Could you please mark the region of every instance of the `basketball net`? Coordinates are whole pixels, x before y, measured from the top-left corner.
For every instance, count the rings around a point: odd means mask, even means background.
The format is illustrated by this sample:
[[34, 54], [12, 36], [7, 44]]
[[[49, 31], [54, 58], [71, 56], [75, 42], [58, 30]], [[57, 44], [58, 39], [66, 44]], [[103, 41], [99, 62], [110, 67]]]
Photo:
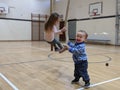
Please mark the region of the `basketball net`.
[[3, 10], [0, 10], [0, 14], [4, 13], [3, 12]]
[[96, 16], [97, 14], [97, 12], [93, 12], [93, 16]]
[[93, 19], [97, 14], [97, 12], [91, 12], [90, 19]]

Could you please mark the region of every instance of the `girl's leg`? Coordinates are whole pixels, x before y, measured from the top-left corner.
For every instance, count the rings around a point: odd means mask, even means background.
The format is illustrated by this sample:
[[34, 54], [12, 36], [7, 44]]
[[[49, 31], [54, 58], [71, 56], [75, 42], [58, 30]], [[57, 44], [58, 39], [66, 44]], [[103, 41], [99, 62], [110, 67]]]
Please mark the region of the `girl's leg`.
[[54, 46], [55, 51], [57, 51], [59, 49], [55, 43], [54, 42], [54, 41], [50, 42], [47, 42], [50, 44]]
[[54, 38], [53, 43], [55, 43], [59, 48], [60, 49], [64, 48], [63, 47], [61, 43], [59, 42], [61, 41], [59, 41], [55, 39]]

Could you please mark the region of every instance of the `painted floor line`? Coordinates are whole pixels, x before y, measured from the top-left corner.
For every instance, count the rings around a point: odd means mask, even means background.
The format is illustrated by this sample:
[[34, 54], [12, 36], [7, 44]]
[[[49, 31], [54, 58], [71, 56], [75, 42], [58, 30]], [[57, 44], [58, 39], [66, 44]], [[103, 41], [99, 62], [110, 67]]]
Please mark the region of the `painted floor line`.
[[[94, 84], [90, 85], [90, 87], [94, 87], [99, 85], [107, 83], [118, 80], [120, 79], [120, 77], [119, 77], [105, 81]], [[84, 90], [83, 86], [82, 88], [76, 89], [79, 90]]]
[[45, 51], [47, 51], [49, 50], [45, 48], [35, 47], [30, 47], [32, 48]]
[[2, 73], [0, 73], [0, 77], [2, 77], [13, 89], [14, 90], [19, 90], [13, 83], [12, 85], [12, 81], [11, 83]]

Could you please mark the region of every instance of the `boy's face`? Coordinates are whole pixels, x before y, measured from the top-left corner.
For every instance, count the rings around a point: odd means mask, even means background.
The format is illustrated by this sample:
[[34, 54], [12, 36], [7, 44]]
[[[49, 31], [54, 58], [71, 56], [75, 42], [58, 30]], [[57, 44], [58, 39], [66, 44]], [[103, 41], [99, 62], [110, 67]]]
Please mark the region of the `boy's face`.
[[84, 42], [86, 40], [86, 36], [84, 32], [77, 32], [76, 37], [76, 42], [79, 43]]

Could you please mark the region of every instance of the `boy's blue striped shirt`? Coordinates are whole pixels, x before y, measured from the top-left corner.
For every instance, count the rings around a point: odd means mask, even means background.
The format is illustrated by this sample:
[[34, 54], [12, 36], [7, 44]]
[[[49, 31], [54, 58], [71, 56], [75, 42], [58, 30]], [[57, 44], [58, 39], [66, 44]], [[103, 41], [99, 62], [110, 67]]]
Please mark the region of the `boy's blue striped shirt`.
[[73, 59], [75, 63], [76, 63], [82, 60], [87, 60], [86, 50], [85, 47], [85, 43], [84, 42], [80, 43], [77, 43], [73, 44], [72, 42], [68, 42], [68, 46], [71, 47], [69, 49], [69, 53], [70, 51], [73, 55]]

